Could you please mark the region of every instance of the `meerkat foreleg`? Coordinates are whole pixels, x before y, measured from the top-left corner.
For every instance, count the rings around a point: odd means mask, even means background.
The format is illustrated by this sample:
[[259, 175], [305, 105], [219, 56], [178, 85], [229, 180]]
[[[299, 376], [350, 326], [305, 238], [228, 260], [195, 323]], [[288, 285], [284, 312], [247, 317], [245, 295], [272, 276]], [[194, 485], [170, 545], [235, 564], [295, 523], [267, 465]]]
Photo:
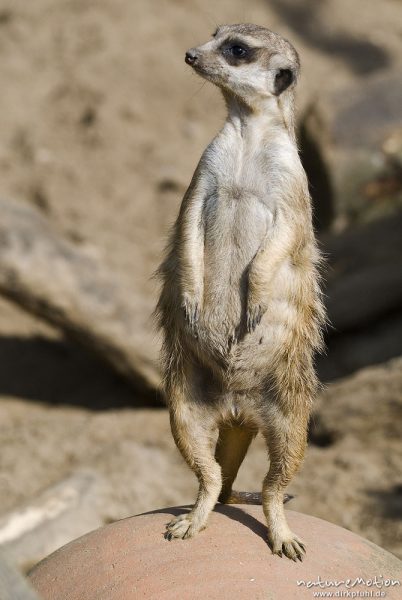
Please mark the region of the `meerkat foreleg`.
[[197, 180], [191, 184], [183, 202], [178, 224], [180, 232], [180, 242], [178, 255], [180, 264], [180, 281], [182, 302], [185, 318], [193, 334], [197, 336], [197, 325], [203, 302], [204, 249], [204, 227], [202, 215], [204, 196], [201, 184]]
[[[182, 395], [178, 402], [174, 398], [170, 413], [171, 427], [173, 436], [177, 446], [187, 463], [197, 476], [199, 483], [199, 489], [196, 501], [191, 511], [174, 518], [167, 524], [165, 537], [169, 540], [176, 538], [186, 539], [192, 537], [206, 526], [209, 515], [216, 503], [222, 486], [221, 469], [214, 457], [212, 439], [214, 428], [213, 418], [208, 416], [205, 409], [199, 410], [196, 406], [188, 404]], [[183, 394], [178, 388], [174, 393], [181, 395]]]
[[286, 257], [290, 254], [294, 245], [295, 237], [294, 231], [288, 226], [282, 224], [281, 228], [277, 227], [272, 231], [267, 234], [260, 248], [249, 266], [248, 283], [247, 310], [247, 331], [252, 332], [260, 322], [268, 307], [269, 299], [271, 291], [271, 283], [274, 279], [277, 272], [278, 268]]

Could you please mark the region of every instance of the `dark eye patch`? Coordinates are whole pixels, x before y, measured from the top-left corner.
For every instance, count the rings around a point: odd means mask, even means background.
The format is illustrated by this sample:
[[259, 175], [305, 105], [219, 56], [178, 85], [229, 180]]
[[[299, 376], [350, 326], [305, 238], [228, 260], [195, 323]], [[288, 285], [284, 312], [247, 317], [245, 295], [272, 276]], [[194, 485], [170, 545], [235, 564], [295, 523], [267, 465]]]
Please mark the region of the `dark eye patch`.
[[220, 50], [226, 61], [226, 62], [232, 66], [237, 66], [243, 64], [254, 62], [258, 56], [258, 48], [254, 48], [249, 46], [241, 40], [237, 39], [226, 39], [220, 47]]

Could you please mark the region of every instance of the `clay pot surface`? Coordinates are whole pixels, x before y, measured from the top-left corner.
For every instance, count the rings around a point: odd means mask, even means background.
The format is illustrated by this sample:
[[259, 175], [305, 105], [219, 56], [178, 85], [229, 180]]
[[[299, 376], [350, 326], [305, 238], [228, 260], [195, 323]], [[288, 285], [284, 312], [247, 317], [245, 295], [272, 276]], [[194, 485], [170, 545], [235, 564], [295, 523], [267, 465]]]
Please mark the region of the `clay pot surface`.
[[[402, 563], [396, 557], [370, 542], [344, 529], [317, 518], [286, 510], [290, 527], [307, 544], [307, 553], [302, 563], [272, 555], [266, 541], [266, 529], [262, 508], [258, 506], [226, 506], [218, 505], [210, 517], [208, 527], [193, 539], [168, 541], [164, 538], [165, 524], [174, 516], [187, 511], [190, 507], [175, 507], [131, 517], [114, 523], [92, 532], [59, 549], [37, 565], [30, 573], [31, 582], [45, 600], [128, 600], [140, 598], [164, 600], [229, 599], [261, 599], [268, 600], [302, 598], [314, 598], [314, 592], [334, 592], [333, 597], [342, 597], [340, 592], [365, 592], [373, 590], [373, 597], [385, 597], [389, 600], [402, 599]], [[399, 580], [400, 585], [387, 585], [387, 580]], [[332, 581], [339, 585], [328, 585]]]

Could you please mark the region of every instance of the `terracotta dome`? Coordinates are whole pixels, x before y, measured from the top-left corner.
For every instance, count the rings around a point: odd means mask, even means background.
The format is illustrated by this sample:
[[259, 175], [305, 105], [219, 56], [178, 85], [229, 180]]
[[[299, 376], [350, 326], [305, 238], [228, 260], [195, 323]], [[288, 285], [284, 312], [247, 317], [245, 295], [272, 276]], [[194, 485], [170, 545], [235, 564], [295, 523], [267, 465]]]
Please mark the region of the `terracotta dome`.
[[[385, 592], [387, 600], [402, 599], [402, 563], [396, 557], [370, 542], [346, 530], [322, 520], [287, 510], [290, 527], [307, 543], [307, 555], [302, 563], [272, 555], [266, 543], [266, 528], [261, 507], [227, 506], [218, 505], [210, 518], [208, 528], [192, 539], [168, 541], [163, 536], [166, 523], [171, 515], [179, 514], [188, 508], [169, 508], [121, 520], [90, 533], [64, 546], [37, 565], [30, 574], [31, 581], [44, 600], [130, 600], [138, 598], [164, 600], [278, 599], [313, 598], [315, 592], [370, 592]], [[327, 581], [339, 584], [327, 585]]]

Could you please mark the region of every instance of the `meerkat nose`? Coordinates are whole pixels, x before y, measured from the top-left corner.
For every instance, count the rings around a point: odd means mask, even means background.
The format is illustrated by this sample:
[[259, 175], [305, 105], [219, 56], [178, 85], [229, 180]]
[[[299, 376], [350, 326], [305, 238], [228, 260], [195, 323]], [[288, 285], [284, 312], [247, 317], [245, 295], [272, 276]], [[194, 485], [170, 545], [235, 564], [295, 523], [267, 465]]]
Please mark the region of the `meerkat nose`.
[[195, 51], [196, 50], [191, 49], [187, 51], [185, 55], [185, 62], [190, 65], [194, 65], [198, 58], [198, 56]]

